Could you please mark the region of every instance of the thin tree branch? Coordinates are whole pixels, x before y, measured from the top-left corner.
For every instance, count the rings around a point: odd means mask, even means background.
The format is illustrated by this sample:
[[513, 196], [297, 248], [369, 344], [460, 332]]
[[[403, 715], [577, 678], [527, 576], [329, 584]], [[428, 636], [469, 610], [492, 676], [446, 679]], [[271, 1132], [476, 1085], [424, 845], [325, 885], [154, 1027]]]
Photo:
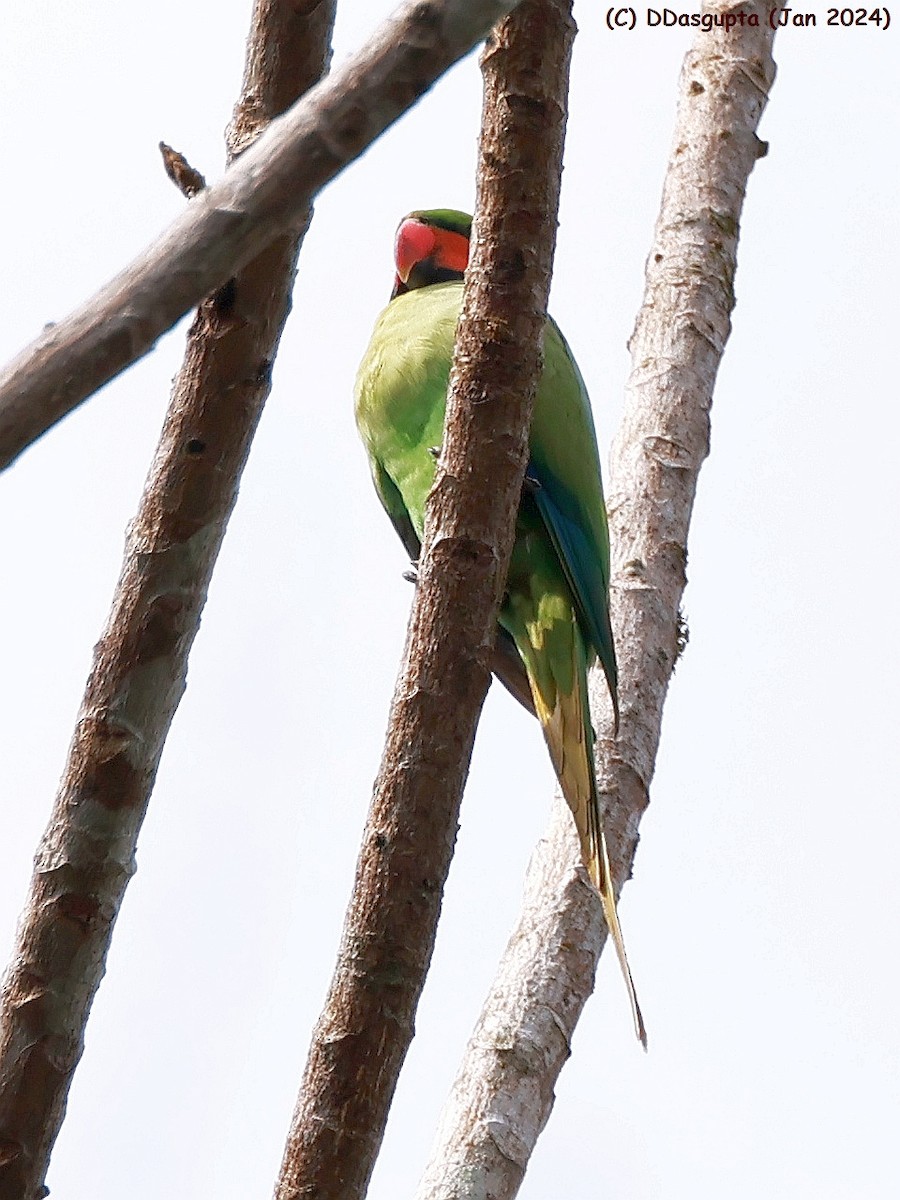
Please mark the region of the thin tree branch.
[[280, 119], [212, 186], [201, 192], [161, 237], [77, 311], [47, 330], [0, 373], [0, 470], [7, 466], [42, 433], [143, 354], [191, 308], [220, 287], [278, 236], [299, 230], [312, 198], [421, 96], [436, 79], [486, 35], [493, 24], [514, 7], [516, 0], [407, 0], [359, 52]]
[[574, 31], [569, 0], [526, 0], [496, 32], [485, 54], [485, 108], [480, 151], [476, 231], [454, 358], [443, 450], [427, 511], [424, 546], [404, 657], [333, 981], [314, 1035], [276, 1191], [278, 1200], [353, 1200], [365, 1194], [401, 1066], [413, 1035], [415, 1011], [429, 965], [477, 721], [487, 688], [500, 598], [504, 586], [528, 449], [527, 433], [538, 373], [557, 217], [569, 58]]
[[[107, 624], [98, 644], [69, 755], [48, 828], [37, 851], [31, 889], [0, 1000], [0, 1200], [34, 1200], [41, 1195], [52, 1148], [63, 1119], [68, 1090], [81, 1053], [90, 1006], [103, 973], [113, 925], [134, 866], [135, 847], [167, 733], [185, 686], [187, 661], [250, 443], [270, 386], [271, 365], [287, 314], [299, 242], [310, 217], [307, 211], [301, 227], [275, 241], [197, 313], [138, 513], [129, 531], [122, 570]], [[257, 0], [243, 92], [228, 139], [232, 153], [260, 129], [264, 121], [318, 79], [327, 65], [334, 8], [332, 0], [298, 6], [294, 0]]]
[[[740, 7], [759, 16], [761, 24], [699, 34], [682, 70], [674, 145], [646, 276], [645, 296], [630, 345], [633, 363], [623, 424], [613, 448], [609, 492], [613, 560], [612, 613], [620, 671], [621, 727], [616, 740], [609, 715], [600, 722], [599, 778], [614, 869], [619, 885], [630, 873], [658, 749], [663, 702], [679, 650], [679, 606], [685, 583], [686, 541], [699, 470], [709, 448], [709, 416], [715, 378], [730, 330], [739, 219], [749, 172], [765, 148], [755, 134], [774, 76], [772, 37], [759, 3]], [[523, 911], [508, 945], [443, 1114], [431, 1158], [417, 1193], [417, 1200], [508, 1199], [517, 1193], [536, 1141], [550, 1114], [556, 1079], [567, 1057], [574, 1027], [593, 985], [595, 967], [607, 935], [599, 904], [580, 879], [578, 845], [565, 807], [558, 800], [551, 825], [529, 868]], [[594, 678], [595, 713], [609, 712], [599, 701], [606, 685]], [[705, 12], [728, 12], [731, 3], [705, 4]]]

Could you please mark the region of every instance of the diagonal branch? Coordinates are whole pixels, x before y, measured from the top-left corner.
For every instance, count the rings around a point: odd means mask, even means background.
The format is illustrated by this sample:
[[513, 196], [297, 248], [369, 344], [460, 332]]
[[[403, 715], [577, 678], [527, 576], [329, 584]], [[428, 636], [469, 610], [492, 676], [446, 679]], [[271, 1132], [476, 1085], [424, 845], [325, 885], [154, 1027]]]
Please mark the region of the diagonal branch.
[[[771, 31], [759, 2], [741, 7], [756, 14], [761, 24], [700, 34], [685, 61], [680, 84], [674, 145], [647, 271], [644, 300], [630, 344], [633, 363], [623, 424], [612, 451], [610, 520], [613, 556], [612, 612], [620, 670], [621, 728], [615, 740], [609, 717], [601, 727], [598, 776], [619, 884], [629, 876], [658, 749], [663, 702], [679, 650], [679, 607], [684, 587], [687, 535], [699, 470], [709, 448], [709, 415], [716, 374], [730, 330], [739, 220], [750, 170], [766, 149], [755, 134], [774, 76]], [[550, 828], [529, 866], [524, 904], [442, 1116], [432, 1156], [417, 1193], [418, 1200], [457, 1200], [462, 1196], [510, 1200], [518, 1190], [537, 1139], [550, 1114], [555, 1083], [568, 1054], [574, 1027], [593, 985], [595, 967], [606, 936], [599, 905], [578, 877], [579, 851], [566, 808], [558, 802]], [[730, 0], [714, 0], [704, 11], [729, 12]], [[606, 687], [597, 679], [596, 702]]]
[[314, 1035], [276, 1190], [277, 1200], [353, 1200], [364, 1195], [380, 1144], [396, 1082], [413, 1034], [415, 1011], [428, 969], [478, 717], [488, 685], [496, 623], [528, 452], [528, 430], [538, 372], [555, 236], [572, 37], [571, 0], [526, 0], [497, 30], [484, 55], [485, 103], [479, 163], [476, 237], [467, 277], [451, 382], [444, 444], [428, 508], [418, 584], [381, 767], [364, 835], [335, 975]]
[[[50, 1155], [64, 1115], [67, 1093], [80, 1056], [90, 1007], [101, 978], [115, 920], [134, 867], [135, 847], [167, 733], [185, 686], [187, 661], [250, 443], [269, 390], [272, 362], [286, 318], [299, 242], [311, 214], [305, 213], [302, 228], [276, 240], [197, 313], [138, 513], [129, 531], [123, 566], [106, 627], [98, 644], [64, 773], [49, 824], [37, 852], [30, 893], [0, 1001], [0, 1199], [34, 1200], [41, 1195]], [[230, 153], [247, 144], [267, 120], [321, 76], [327, 62], [335, 5], [329, 0], [297, 5], [294, 0], [257, 0], [242, 93], [229, 134]]]
[[[35, 439], [125, 368], [149, 351], [161, 335], [279, 236], [299, 232], [313, 197], [416, 101], [453, 64], [486, 35], [493, 24], [515, 6], [516, 0], [407, 0], [361, 50], [280, 119], [214, 185], [198, 195], [162, 236], [81, 308], [45, 332], [0, 373], [0, 471], [7, 466]], [[301, 13], [315, 11], [320, 5], [308, 2], [293, 6]], [[278, 63], [261, 60], [253, 69], [278, 70]]]

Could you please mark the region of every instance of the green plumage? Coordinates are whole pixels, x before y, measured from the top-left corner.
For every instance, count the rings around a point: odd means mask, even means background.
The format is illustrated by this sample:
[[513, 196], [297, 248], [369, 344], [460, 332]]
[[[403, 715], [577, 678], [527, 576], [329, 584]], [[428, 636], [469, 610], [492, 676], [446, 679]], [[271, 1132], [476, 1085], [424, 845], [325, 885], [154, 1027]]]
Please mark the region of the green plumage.
[[[544, 335], [544, 365], [537, 391], [530, 435], [530, 461], [517, 519], [512, 557], [499, 621], [520, 654], [558, 778], [575, 819], [588, 871], [604, 902], [604, 910], [629, 985], [639, 1035], [644, 1034], [618, 927], [593, 768], [593, 736], [585, 678], [590, 663], [599, 656], [616, 710], [617, 670], [608, 610], [609, 542], [595, 432], [586, 388], [571, 352], [555, 323], [548, 319]], [[448, 276], [439, 243], [444, 233], [469, 235], [468, 217], [452, 211], [438, 210], [407, 217], [398, 234], [398, 276], [394, 296], [378, 319], [356, 382], [356, 421], [369, 458], [377, 492], [411, 558], [418, 559], [426, 502], [435, 474], [434, 448], [441, 445], [450, 368], [463, 288], [461, 277], [423, 285], [417, 281]], [[415, 239], [435, 236], [435, 251], [405, 274], [401, 267], [400, 237], [409, 225]]]
[[[548, 320], [544, 342], [544, 369], [537, 393], [530, 439], [531, 461], [510, 572], [510, 595], [500, 621], [515, 639], [526, 613], [521, 602], [531, 590], [530, 577], [534, 571], [577, 606], [590, 658], [598, 653], [614, 695], [616, 671], [608, 614], [609, 545], [595, 433], [585, 387], [571, 353], [554, 323]], [[410, 556], [416, 558], [423, 531], [425, 501], [434, 479], [435, 461], [432, 449], [441, 445], [449, 373], [463, 284], [449, 281], [396, 296], [380, 316], [357, 376], [355, 417], [369, 456], [377, 491]]]

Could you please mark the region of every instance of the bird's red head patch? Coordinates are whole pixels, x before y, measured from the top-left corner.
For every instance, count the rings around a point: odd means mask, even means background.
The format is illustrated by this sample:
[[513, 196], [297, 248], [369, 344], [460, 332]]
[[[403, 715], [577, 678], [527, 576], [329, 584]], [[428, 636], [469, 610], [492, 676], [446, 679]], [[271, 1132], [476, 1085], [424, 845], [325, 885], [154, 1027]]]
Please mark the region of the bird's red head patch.
[[413, 213], [400, 223], [395, 240], [395, 260], [396, 272], [393, 297], [429, 284], [462, 278], [468, 263], [469, 239], [463, 233], [434, 224]]

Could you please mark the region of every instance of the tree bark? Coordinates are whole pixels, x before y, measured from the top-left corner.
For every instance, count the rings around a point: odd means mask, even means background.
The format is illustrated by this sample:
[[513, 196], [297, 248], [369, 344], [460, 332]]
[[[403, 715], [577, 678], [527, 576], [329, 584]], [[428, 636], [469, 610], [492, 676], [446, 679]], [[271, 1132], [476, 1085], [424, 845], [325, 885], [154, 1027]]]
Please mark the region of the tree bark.
[[[11, 463], [28, 445], [113, 377], [150, 350], [161, 335], [279, 236], [302, 232], [304, 215], [316, 193], [421, 97], [442, 73], [472, 48], [517, 0], [409, 0], [380, 28], [366, 46], [281, 119], [211, 187], [201, 193], [159, 239], [77, 311], [44, 332], [0, 373], [0, 471]], [[254, 66], [275, 71], [275, 59]]]
[[[739, 220], [750, 170], [766, 149], [755, 134], [774, 76], [771, 30], [759, 3], [740, 6], [758, 16], [761, 24], [699, 34], [682, 70], [674, 144], [646, 275], [644, 299], [630, 343], [632, 362], [624, 420], [612, 452], [609, 497], [612, 555], [612, 615], [620, 672], [621, 725], [616, 738], [602, 677], [595, 674], [591, 690], [598, 721], [598, 777], [614, 873], [619, 885], [629, 877], [658, 750], [663, 701], [683, 640], [679, 609], [685, 582], [687, 534], [700, 466], [709, 449], [709, 416], [716, 374], [730, 330]], [[417, 1193], [417, 1200], [508, 1200], [517, 1193], [538, 1136], [550, 1117], [556, 1080], [567, 1057], [575, 1025], [593, 986], [595, 967], [607, 935], [599, 903], [580, 877], [578, 845], [566, 807], [558, 799], [551, 824], [530, 865], [522, 914], [510, 940], [442, 1116], [433, 1152]], [[712, 3], [703, 11], [728, 12], [731, 3]]]
[[[63, 1119], [69, 1087], [82, 1052], [85, 1023], [102, 976], [116, 916], [134, 869], [135, 847], [167, 733], [185, 686], [187, 661], [250, 443], [270, 387], [271, 365], [288, 312], [297, 252], [311, 213], [307, 209], [300, 227], [276, 241], [198, 311], [139, 509], [129, 531], [122, 570], [106, 627], [98, 644], [54, 810], [37, 853], [30, 892], [0, 999], [0, 1200], [33, 1200], [42, 1195], [50, 1154]], [[228, 137], [232, 156], [257, 135], [263, 124], [319, 78], [328, 62], [334, 7], [332, 0], [257, 0], [242, 93]]]
[[512, 547], [513, 527], [528, 455], [528, 430], [539, 368], [556, 228], [569, 62], [574, 31], [569, 0], [526, 0], [497, 30], [484, 55], [485, 97], [475, 232], [452, 371], [444, 443], [427, 509], [423, 551], [401, 673], [394, 696], [387, 740], [370, 810], [334, 978], [314, 1035], [276, 1190], [277, 1200], [351, 1200], [365, 1195], [401, 1066], [412, 1038], [415, 1011], [429, 965], [475, 731], [489, 680], [498, 609]]

